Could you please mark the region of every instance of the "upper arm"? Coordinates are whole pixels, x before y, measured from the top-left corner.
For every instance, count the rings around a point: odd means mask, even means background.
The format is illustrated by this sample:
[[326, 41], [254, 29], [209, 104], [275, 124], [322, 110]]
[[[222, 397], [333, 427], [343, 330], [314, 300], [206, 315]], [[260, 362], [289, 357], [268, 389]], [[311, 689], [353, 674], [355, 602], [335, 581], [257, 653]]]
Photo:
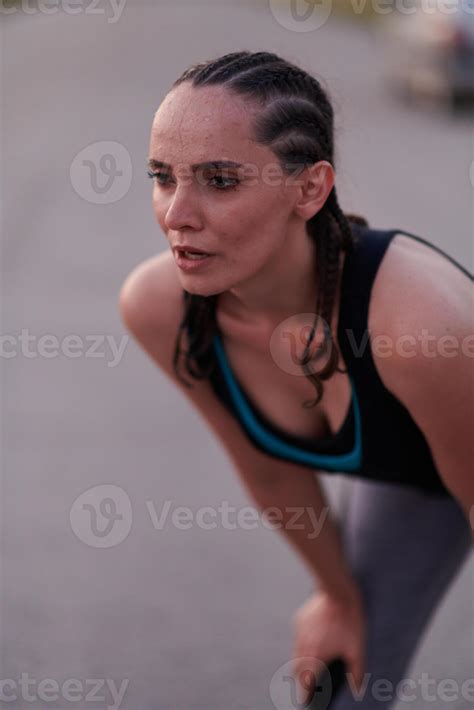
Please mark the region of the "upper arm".
[[408, 260], [403, 269], [388, 276], [386, 292], [379, 288], [378, 304], [374, 312], [371, 342], [378, 336], [384, 336], [385, 352], [377, 358], [376, 347], [374, 361], [385, 386], [401, 401], [424, 434], [443, 482], [469, 516], [474, 502], [474, 426], [473, 317], [472, 284], [466, 276], [448, 265], [445, 272], [421, 268], [417, 260]]
[[[119, 308], [123, 322], [143, 349], [190, 402], [217, 437], [239, 472], [245, 477], [251, 477], [254, 484], [259, 482], [265, 484], [272, 482], [280, 475], [312, 473], [305, 467], [269, 456], [255, 446], [245, 434], [236, 419], [220, 401], [207, 380], [194, 380], [184, 371], [185, 379], [193, 383], [191, 388], [183, 384], [174, 371], [173, 358], [178, 327], [184, 314], [183, 307], [182, 289], [173, 264], [166, 253], [142, 262], [129, 274], [122, 287], [119, 298]], [[184, 348], [189, 343], [184, 339]]]

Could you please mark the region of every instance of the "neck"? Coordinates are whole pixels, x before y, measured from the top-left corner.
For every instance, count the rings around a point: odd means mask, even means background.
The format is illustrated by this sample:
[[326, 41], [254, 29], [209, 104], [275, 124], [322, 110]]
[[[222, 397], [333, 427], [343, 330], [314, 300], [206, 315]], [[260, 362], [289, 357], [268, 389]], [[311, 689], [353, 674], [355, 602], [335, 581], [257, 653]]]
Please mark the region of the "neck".
[[[285, 240], [283, 246], [263, 268], [249, 280], [219, 295], [218, 308], [226, 321], [228, 316], [234, 324], [244, 323], [255, 328], [272, 329], [286, 319], [304, 313], [315, 313], [318, 290], [316, 245], [315, 240], [305, 232], [299, 235], [291, 234], [291, 240]], [[340, 265], [341, 270], [344, 256], [341, 252]], [[336, 308], [338, 303], [338, 289], [336, 296]], [[291, 248], [287, 245], [291, 242]]]

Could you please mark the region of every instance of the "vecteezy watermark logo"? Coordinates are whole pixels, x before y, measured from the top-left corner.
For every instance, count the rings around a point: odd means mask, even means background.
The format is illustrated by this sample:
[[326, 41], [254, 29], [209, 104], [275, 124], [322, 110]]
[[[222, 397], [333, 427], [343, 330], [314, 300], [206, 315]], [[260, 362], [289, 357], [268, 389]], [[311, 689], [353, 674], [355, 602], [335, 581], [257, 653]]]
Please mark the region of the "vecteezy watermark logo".
[[[426, 672], [415, 678], [406, 677], [400, 679], [395, 683], [390, 679], [365, 672], [358, 689], [352, 672], [345, 672], [344, 688], [351, 694], [354, 707], [364, 708], [367, 704], [374, 705], [374, 701], [384, 706], [389, 702], [406, 703], [415, 708], [428, 703], [436, 703], [436, 707], [459, 707], [459, 702], [473, 703], [474, 699], [474, 678], [468, 678], [461, 682], [451, 678], [435, 679]], [[309, 707], [305, 700], [317, 701], [317, 710], [323, 710], [327, 707], [332, 694], [332, 682], [327, 667], [318, 659], [310, 656], [296, 658], [280, 667], [273, 676], [269, 686], [270, 696], [276, 710], [302, 710]]]
[[[88, 679], [68, 678], [60, 683], [55, 679], [51, 678], [36, 679], [23, 671], [19, 679], [9, 678], [0, 678], [0, 699], [1, 707], [6, 707], [2, 703], [10, 703], [20, 699], [29, 705], [39, 700], [43, 703], [57, 702], [59, 700], [74, 703], [80, 702], [101, 703], [100, 707], [109, 710], [119, 710], [129, 683], [129, 679], [122, 680], [119, 687], [113, 679], [102, 679], [92, 678]], [[111, 698], [106, 697], [108, 692]]]
[[[262, 528], [270, 531], [282, 529], [303, 531], [308, 539], [313, 540], [320, 535], [327, 520], [330, 520], [330, 506], [324, 506], [318, 510], [310, 506], [273, 506], [262, 508], [249, 505], [238, 507], [223, 499], [217, 506], [205, 505], [193, 509], [188, 506], [176, 505], [170, 500], [164, 500], [159, 504], [148, 498], [144, 504], [154, 531], [162, 531], [169, 527], [182, 531], [191, 531], [197, 528], [206, 531], [224, 530], [229, 531], [239, 530], [252, 531]], [[111, 484], [102, 484], [87, 489], [74, 500], [70, 510], [70, 522], [73, 531], [81, 541], [92, 547], [108, 548], [119, 544], [129, 535], [132, 524], [132, 510], [129, 496], [122, 488]]]
[[298, 32], [310, 32], [316, 30], [326, 23], [330, 16], [332, 9], [332, 0], [269, 0], [270, 9], [277, 22], [283, 27], [291, 31]]
[[30, 333], [29, 329], [22, 329], [19, 335], [0, 333], [0, 358], [9, 359], [21, 356], [27, 359], [34, 359], [38, 358], [53, 359], [62, 356], [72, 359], [83, 358], [98, 358], [105, 359], [109, 348], [112, 358], [107, 359], [107, 367], [115, 367], [120, 363], [129, 340], [129, 335], [122, 336], [118, 344], [114, 336], [101, 334], [93, 335], [88, 335], [83, 338], [77, 334], [68, 334], [60, 340], [56, 335], [49, 333], [38, 336]]
[[276, 710], [302, 710], [309, 707], [305, 702], [307, 695], [314, 699], [318, 699], [318, 710], [324, 710], [328, 705], [331, 698], [332, 688], [329, 673], [327, 676], [328, 682], [321, 686], [318, 681], [327, 670], [326, 664], [314, 657], [299, 657], [282, 665], [274, 674], [269, 685], [270, 698]]
[[[329, 326], [321, 316], [309, 312], [295, 314], [281, 321], [269, 336], [269, 348], [272, 358], [280, 369], [291, 375], [302, 376], [319, 372], [325, 364], [328, 356], [335, 345], [334, 335], [330, 338]], [[433, 359], [439, 357], [448, 359], [459, 358], [474, 358], [474, 333], [459, 335], [453, 333], [435, 334], [424, 328], [408, 333], [401, 333], [395, 337], [384, 333], [373, 335], [367, 328], [360, 334], [349, 328], [344, 329], [347, 347], [357, 359], [363, 358], [368, 348], [375, 357], [382, 359], [394, 357], [406, 359], [420, 358]], [[313, 328], [315, 333], [310, 339]], [[302, 359], [306, 350], [305, 361]]]
[[[105, 15], [109, 14], [107, 7], [100, 7], [101, 0], [0, 0], [0, 14], [11, 14], [19, 12], [29, 15], [38, 14], [51, 15], [61, 11], [68, 15], [86, 14], [97, 15]], [[115, 24], [120, 18], [127, 0], [106, 0], [105, 5], [110, 4], [110, 15], [107, 19], [107, 23], [111, 24]]]
[[109, 548], [119, 544], [129, 535], [132, 524], [132, 511], [131, 502], [128, 495], [121, 487], [110, 484], [105, 484], [92, 487], [82, 493], [74, 502], [70, 511], [70, 522], [72, 530], [80, 540], [91, 547], [100, 548]]
[[309, 345], [307, 356], [309, 360], [305, 369], [313, 374], [316, 370], [316, 363], [320, 369], [322, 365], [320, 358], [327, 350], [327, 344], [322, 348], [325, 321], [320, 317], [316, 318], [315, 313], [300, 313], [289, 317], [281, 322], [272, 332], [269, 343], [270, 352], [273, 359], [280, 369], [289, 374], [297, 376], [305, 376], [305, 372], [302, 367], [302, 358], [313, 327], [315, 328], [314, 336]]
[[76, 193], [85, 200], [94, 204], [108, 204], [116, 202], [121, 199], [127, 194], [131, 184], [133, 171], [131, 158], [129, 153], [123, 145], [114, 141], [100, 141], [91, 144], [82, 149], [73, 159], [70, 169], [70, 177], [71, 183]]
[[[344, 8], [346, 12], [350, 10], [355, 16], [368, 15], [381, 15], [385, 16], [389, 14], [408, 15], [419, 13], [429, 15], [451, 15], [461, 13], [473, 15], [474, 9], [473, 0], [348, 0], [345, 4], [337, 3], [336, 9]], [[289, 30], [297, 32], [311, 32], [321, 27], [328, 19], [332, 10], [332, 0], [269, 0], [271, 12], [279, 24]]]

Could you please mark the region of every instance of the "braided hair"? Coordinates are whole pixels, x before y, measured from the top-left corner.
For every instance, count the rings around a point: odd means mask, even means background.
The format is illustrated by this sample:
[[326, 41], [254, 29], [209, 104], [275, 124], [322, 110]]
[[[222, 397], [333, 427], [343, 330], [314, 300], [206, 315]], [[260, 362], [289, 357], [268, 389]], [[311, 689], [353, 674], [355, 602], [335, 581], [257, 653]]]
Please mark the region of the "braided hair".
[[[234, 94], [258, 103], [261, 109], [253, 120], [254, 137], [257, 142], [273, 150], [285, 175], [293, 174], [296, 165], [300, 170], [323, 159], [334, 165], [333, 124], [333, 110], [327, 94], [316, 78], [274, 53], [241, 51], [224, 55], [216, 59], [190, 66], [174, 83], [172, 88], [189, 81], [193, 87], [221, 85]], [[307, 235], [315, 241], [317, 258], [315, 267], [318, 286], [315, 322], [311, 328], [303, 354], [299, 361], [305, 375], [316, 389], [317, 398], [302, 405], [307, 408], [315, 406], [323, 396], [323, 382], [339, 369], [339, 352], [330, 328], [336, 295], [341, 251], [348, 252], [355, 244], [357, 236], [350, 223], [369, 226], [365, 218], [355, 215], [345, 215], [339, 205], [334, 186], [321, 209], [306, 224]], [[178, 364], [180, 354], [184, 354], [186, 371], [195, 379], [207, 378], [217, 366], [211, 341], [217, 331], [216, 312], [217, 295], [201, 296], [183, 291], [185, 311], [176, 339], [173, 363], [176, 375], [188, 386], [192, 386], [180, 376]], [[319, 319], [323, 326], [323, 342], [312, 355], [309, 351]], [[319, 372], [314, 371], [314, 361], [329, 352], [328, 362]], [[188, 335], [189, 350], [181, 350], [181, 340], [184, 329]]]

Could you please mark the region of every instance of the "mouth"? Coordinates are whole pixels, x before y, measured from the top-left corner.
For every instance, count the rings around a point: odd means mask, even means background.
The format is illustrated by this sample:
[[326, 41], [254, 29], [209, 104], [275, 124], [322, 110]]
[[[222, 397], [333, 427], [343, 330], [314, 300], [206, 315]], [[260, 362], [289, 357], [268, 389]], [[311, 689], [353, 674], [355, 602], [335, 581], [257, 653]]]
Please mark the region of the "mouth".
[[179, 248], [175, 248], [174, 251], [176, 256], [182, 259], [190, 260], [191, 261], [196, 260], [196, 261], [205, 259], [213, 255], [213, 254], [205, 252], [201, 250], [187, 250]]
[[182, 270], [186, 272], [190, 272], [200, 268], [212, 261], [212, 259], [216, 255], [202, 252], [199, 253], [176, 248], [173, 250], [177, 266]]

